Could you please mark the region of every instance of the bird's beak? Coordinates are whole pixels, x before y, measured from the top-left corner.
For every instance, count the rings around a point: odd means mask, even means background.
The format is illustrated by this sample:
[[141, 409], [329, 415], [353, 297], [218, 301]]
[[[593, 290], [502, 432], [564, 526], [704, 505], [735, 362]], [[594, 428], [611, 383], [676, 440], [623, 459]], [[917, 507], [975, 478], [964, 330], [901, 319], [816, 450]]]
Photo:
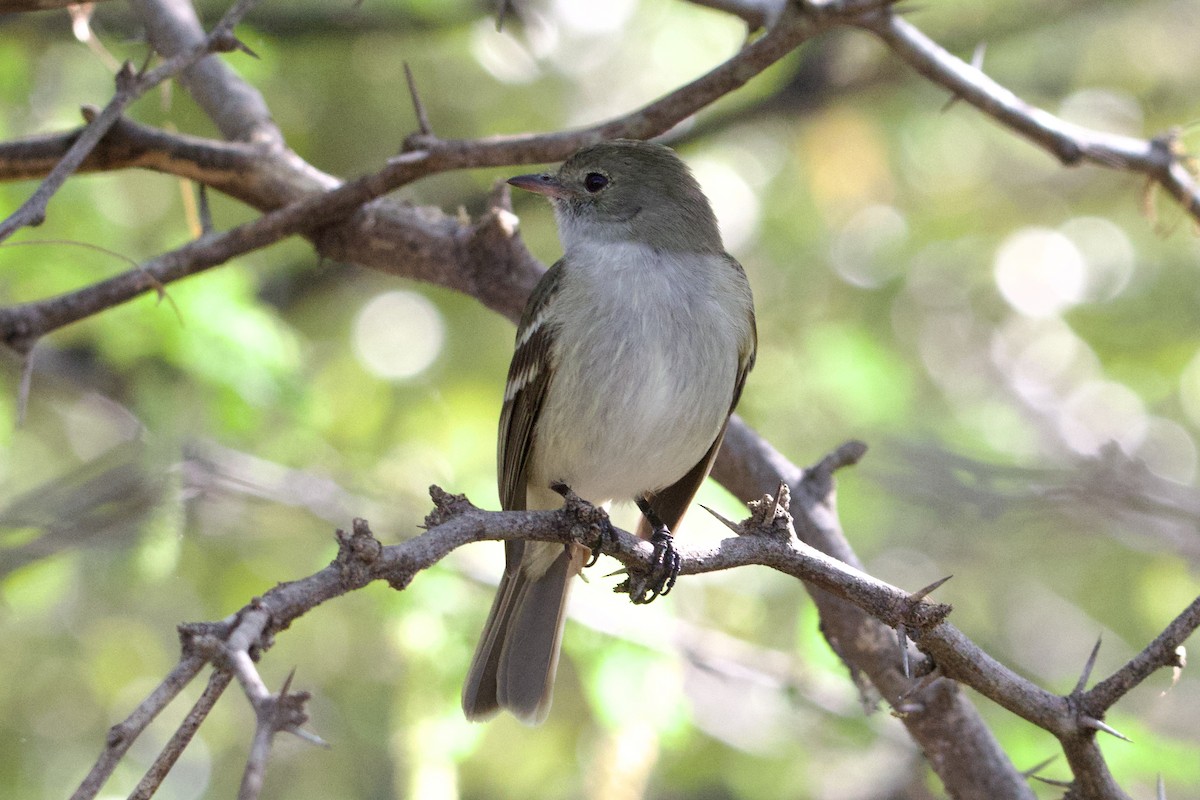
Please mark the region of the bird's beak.
[[561, 184], [553, 174], [547, 173], [538, 173], [515, 176], [506, 181], [509, 185], [548, 197], [556, 199], [565, 199], [569, 193], [566, 187]]

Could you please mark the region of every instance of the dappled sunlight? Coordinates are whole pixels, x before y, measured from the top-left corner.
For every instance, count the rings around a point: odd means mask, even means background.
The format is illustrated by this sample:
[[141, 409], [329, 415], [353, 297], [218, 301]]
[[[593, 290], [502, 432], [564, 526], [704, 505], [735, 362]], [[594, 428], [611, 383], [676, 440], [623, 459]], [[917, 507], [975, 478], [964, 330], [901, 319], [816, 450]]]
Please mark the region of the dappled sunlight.
[[1085, 270], [1085, 296], [1089, 302], [1106, 302], [1114, 299], [1124, 292], [1132, 279], [1135, 265], [1135, 254], [1133, 245], [1123, 229], [1107, 219], [1092, 216], [1074, 217], [1063, 224], [1057, 229], [1070, 239], [1082, 256]]
[[73, 451], [80, 460], [86, 461], [97, 457], [114, 446], [133, 439], [143, 432], [142, 424], [124, 407], [97, 393], [88, 393], [64, 410], [66, 432]]
[[1083, 455], [1096, 455], [1106, 443], [1115, 442], [1127, 453], [1133, 453], [1142, 444], [1148, 424], [1145, 407], [1139, 396], [1122, 383], [1109, 380], [1089, 380], [1078, 386], [1066, 396], [1057, 416], [1058, 429], [1064, 441], [1074, 450]]
[[420, 294], [407, 291], [391, 291], [376, 296], [363, 306], [355, 319], [353, 337], [354, 351], [360, 362], [369, 372], [381, 378], [399, 380], [411, 378], [425, 371], [440, 355], [445, 337], [444, 323], [436, 306]]
[[1148, 419], [1143, 440], [1134, 453], [1154, 474], [1183, 485], [1191, 485], [1197, 476], [1198, 455], [1195, 437], [1183, 426], [1174, 420], [1153, 416]]
[[526, 84], [540, 78], [542, 70], [538, 63], [535, 53], [512, 37], [496, 31], [494, 23], [489, 20], [480, 20], [472, 27], [471, 52], [475, 59], [492, 77], [507, 84]]
[[760, 209], [757, 195], [733, 163], [723, 160], [718, 157], [701, 157], [693, 160], [690, 165], [698, 181], [709, 199], [717, 218], [727, 251], [736, 251], [748, 245], [756, 233], [760, 216]]
[[850, 283], [863, 288], [875, 288], [899, 274], [903, 264], [898, 251], [907, 239], [908, 227], [904, 217], [894, 206], [870, 205], [859, 211], [837, 230], [830, 253], [831, 264], [838, 274]]
[[1141, 106], [1135, 98], [1127, 93], [1107, 88], [1085, 88], [1068, 95], [1060, 104], [1058, 113], [1066, 121], [1089, 128], [1131, 136], [1141, 136], [1145, 134]]
[[917, 341], [918, 354], [928, 375], [952, 402], [963, 404], [980, 401], [991, 393], [993, 380], [986, 361], [980, 359], [980, 351], [986, 347], [987, 328], [966, 309], [955, 312], [932, 313], [922, 319]]
[[1020, 230], [1009, 236], [996, 251], [994, 266], [996, 281], [1002, 295], [1019, 313], [1034, 317], [1046, 317], [1058, 314], [1068, 309], [1083, 299], [1085, 275], [1082, 254], [1066, 236], [1053, 230], [1032, 227]]
[[1084, 381], [1094, 379], [1100, 372], [1099, 362], [1092, 348], [1059, 318], [1035, 319], [1013, 316], [992, 337], [991, 355], [996, 364], [1007, 377], [1017, 395], [1032, 407], [1044, 412], [1054, 412], [1066, 396]]
[[607, 0], [601, 3], [580, 3], [573, 0], [553, 0], [553, 11], [557, 18], [576, 35], [584, 34], [590, 37], [598, 34], [615, 33], [623, 28], [638, 6], [637, 0]]
[[810, 189], [827, 224], [835, 226], [862, 207], [873, 203], [890, 202], [894, 191], [893, 179], [886, 152], [884, 133], [873, 119], [856, 111], [840, 109], [827, 112], [809, 126], [800, 144]]

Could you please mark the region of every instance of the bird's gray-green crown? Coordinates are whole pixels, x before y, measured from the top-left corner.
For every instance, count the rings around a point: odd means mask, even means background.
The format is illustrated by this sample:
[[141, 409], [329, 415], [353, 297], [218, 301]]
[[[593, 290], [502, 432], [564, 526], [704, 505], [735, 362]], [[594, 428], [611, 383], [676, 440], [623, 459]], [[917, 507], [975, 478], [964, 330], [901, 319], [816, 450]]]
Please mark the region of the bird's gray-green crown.
[[641, 242], [663, 251], [724, 253], [717, 223], [709, 203], [686, 164], [671, 149], [659, 144], [634, 140], [615, 140], [582, 148], [566, 160], [556, 172], [517, 176], [509, 181], [512, 185], [550, 197], [554, 205], [564, 246], [568, 251], [574, 243], [583, 240]]

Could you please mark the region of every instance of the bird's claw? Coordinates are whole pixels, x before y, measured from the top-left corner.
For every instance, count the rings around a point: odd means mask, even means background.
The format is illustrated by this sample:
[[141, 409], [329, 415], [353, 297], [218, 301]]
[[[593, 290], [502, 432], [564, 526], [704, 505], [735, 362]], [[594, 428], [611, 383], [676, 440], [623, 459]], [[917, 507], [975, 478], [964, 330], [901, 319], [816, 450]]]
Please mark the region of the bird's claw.
[[633, 604], [646, 604], [661, 596], [667, 595], [674, 586], [680, 572], [682, 560], [673, 543], [673, 537], [669, 529], [649, 502], [649, 498], [645, 495], [636, 498], [635, 502], [652, 528], [652, 533], [649, 540], [653, 548], [653, 555], [649, 571], [635, 580], [633, 575], [621, 585], [617, 587], [617, 591], [627, 591]]
[[630, 581], [630, 599], [635, 604], [646, 604], [661, 596], [668, 595], [676, 583], [681, 567], [681, 557], [673, 544], [673, 535], [664, 527], [656, 528], [650, 539], [654, 551], [650, 572], [636, 582]]
[[591, 554], [589, 559], [584, 565], [585, 569], [594, 566], [597, 562], [607, 541], [615, 541], [615, 534], [612, 530], [611, 525], [601, 525], [598, 532], [596, 542], [594, 546], [590, 547]]

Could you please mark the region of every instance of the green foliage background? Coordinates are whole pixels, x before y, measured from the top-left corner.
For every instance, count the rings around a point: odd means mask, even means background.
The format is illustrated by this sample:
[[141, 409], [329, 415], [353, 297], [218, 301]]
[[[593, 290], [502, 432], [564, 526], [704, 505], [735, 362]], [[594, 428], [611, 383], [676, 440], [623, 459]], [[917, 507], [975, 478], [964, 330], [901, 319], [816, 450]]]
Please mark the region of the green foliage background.
[[[954, 622], [999, 659], [1054, 691], [1069, 691], [1097, 635], [1104, 634], [1097, 675], [1121, 665], [1198, 594], [1196, 517], [1144, 502], [1145, 485], [1130, 479], [1100, 488], [1096, 455], [1109, 438], [1144, 465], [1162, 496], [1194, 498], [1200, 422], [1200, 284], [1194, 223], [1131, 176], [1092, 168], [1069, 169], [917, 77], [867, 35], [845, 30], [814, 42], [680, 130], [676, 147], [696, 166], [757, 293], [761, 350], [740, 413], [794, 461], [807, 464], [850, 437], [873, 445], [866, 463], [841, 477], [839, 505], [848, 536], [874, 575], [910, 589], [954, 573], [938, 599], [955, 604]], [[25, 423], [16, 423], [20, 363], [7, 359], [0, 376], [0, 777], [5, 797], [64, 797], [84, 775], [111, 724], [124, 717], [175, 661], [177, 622], [222, 618], [277, 582], [313, 573], [334, 555], [333, 528], [365, 515], [385, 542], [417, 535], [431, 482], [495, 508], [494, 433], [512, 326], [468, 299], [345, 265], [320, 263], [302, 242], [289, 242], [242, 259], [64, 330], [38, 346]], [[280, 741], [263, 797], [882, 798], [936, 786], [894, 717], [864, 711], [854, 686], [819, 635], [815, 611], [794, 581], [757, 569], [685, 580], [668, 600], [640, 610], [609, 596], [602, 568], [576, 594], [581, 624], [569, 625], [553, 713], [544, 728], [526, 729], [509, 719], [469, 726], [458, 711], [459, 685], [488, 606], [501, 548], [483, 545], [456, 554], [399, 594], [379, 585], [319, 608], [283, 634], [260, 668], [276, 688], [294, 666], [297, 686], [313, 692], [311, 726], [333, 749]], [[293, 149], [319, 168], [348, 177], [377, 168], [414, 126], [400, 64], [410, 63], [439, 135], [469, 137], [588, 124], [646, 103], [734, 53], [745, 33], [736, 19], [679, 1], [534, 2], [506, 34], [474, 2], [264, 3], [242, 32], [261, 60], [227, 59], [263, 92]], [[1200, 11], [1183, 2], [967, 2], [915, 7], [909, 19], [961, 57], [987, 42], [986, 71], [1031, 103], [1101, 129], [1148, 137], [1197, 117]], [[129, 267], [121, 258], [64, 243], [89, 242], [138, 261], [191, 237], [178, 180], [126, 171], [74, 178], [52, 203], [48, 222], [0, 248], [0, 303], [26, 302], [77, 288]], [[57, 12], [0, 17], [0, 136], [7, 140], [76, 126], [78, 105], [108, 100], [112, 75]], [[1171, 797], [1200, 797], [1200, 684], [1186, 672], [1176, 687], [1160, 674], [1125, 700], [1108, 720], [1136, 743], [1104, 743], [1118, 779], [1137, 797], [1150, 797], [1160, 773]], [[159, 796], [183, 800], [234, 795], [253, 720], [245, 701], [231, 690]], [[380, 376], [356, 348], [356, 320], [383, 294], [435, 314], [394, 320], [387, 332], [401, 351], [435, 348], [430, 366], [403, 380]], [[411, 202], [477, 213], [500, 170], [442, 175], [401, 192]], [[979, 701], [1019, 769], [1057, 752], [1051, 736]], [[191, 133], [215, 132], [178, 89], [141, 100], [131, 116]], [[95, 27], [115, 56], [142, 61], [136, 26], [122, 5], [100, 4]], [[125, 796], [184, 711], [159, 721], [111, 781], [110, 796]], [[547, 264], [558, 256], [550, 212], [534, 198], [516, 197], [525, 237]], [[253, 215], [214, 195], [215, 224], [225, 228]], [[0, 211], [15, 209], [36, 184], [0, 185]], [[1021, 234], [1037, 245], [1010, 263], [999, 256]], [[712, 485], [703, 499], [735, 517], [738, 507]], [[695, 514], [695, 542], [722, 534]], [[1067, 778], [1061, 762], [1042, 774]]]

